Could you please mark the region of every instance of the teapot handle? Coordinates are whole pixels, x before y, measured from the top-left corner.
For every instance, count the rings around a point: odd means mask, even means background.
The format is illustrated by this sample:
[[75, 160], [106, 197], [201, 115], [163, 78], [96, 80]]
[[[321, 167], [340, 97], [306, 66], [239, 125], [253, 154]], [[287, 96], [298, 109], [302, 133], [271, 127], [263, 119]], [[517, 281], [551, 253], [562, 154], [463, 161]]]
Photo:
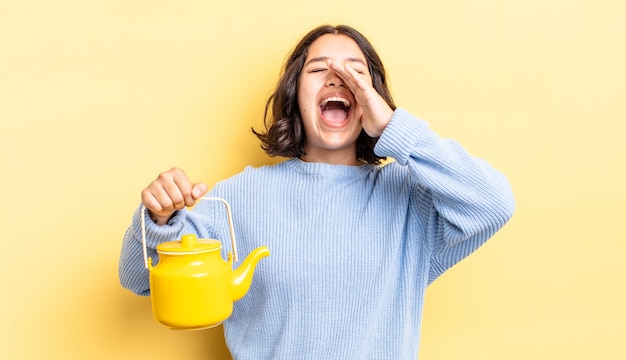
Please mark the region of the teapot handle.
[[[231, 241], [233, 252], [233, 259], [236, 263], [238, 260], [238, 256], [235, 237], [234, 228], [232, 217], [231, 209], [229, 203], [225, 199], [221, 198], [213, 197], [208, 197], [206, 196], [199, 199], [200, 200], [209, 200], [220, 201], [225, 205], [227, 212]], [[146, 236], [145, 215], [146, 209], [145, 205], [142, 205], [141, 216], [141, 228], [142, 242], [144, 262], [146, 269], [149, 269], [149, 262], [147, 254]]]

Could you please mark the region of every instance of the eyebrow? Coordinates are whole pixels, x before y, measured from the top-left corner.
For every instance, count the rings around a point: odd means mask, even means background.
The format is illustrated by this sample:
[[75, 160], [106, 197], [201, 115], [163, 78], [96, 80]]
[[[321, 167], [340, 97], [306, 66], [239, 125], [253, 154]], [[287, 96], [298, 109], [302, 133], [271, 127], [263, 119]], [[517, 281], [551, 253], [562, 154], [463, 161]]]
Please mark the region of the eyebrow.
[[[318, 57], [312, 58], [310, 60], [305, 63], [305, 66], [310, 64], [311, 63], [316, 62], [320, 62], [328, 60], [330, 58], [327, 56], [322, 56]], [[366, 62], [363, 60], [359, 58], [351, 57], [346, 58], [346, 60], [353, 62], [357, 62], [367, 66]]]

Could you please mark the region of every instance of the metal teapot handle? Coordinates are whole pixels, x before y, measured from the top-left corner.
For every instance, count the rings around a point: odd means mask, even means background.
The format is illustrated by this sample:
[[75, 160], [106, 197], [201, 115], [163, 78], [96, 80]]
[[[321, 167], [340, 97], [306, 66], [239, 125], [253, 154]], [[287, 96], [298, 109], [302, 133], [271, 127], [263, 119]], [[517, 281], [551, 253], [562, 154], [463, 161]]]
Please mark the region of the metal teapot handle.
[[[227, 211], [231, 241], [233, 253], [233, 259], [236, 263], [238, 260], [238, 255], [237, 250], [233, 223], [232, 218], [231, 209], [229, 203], [225, 199], [214, 197], [203, 197], [198, 200], [211, 200], [218, 201], [222, 202], [225, 206]], [[141, 230], [143, 251], [144, 263], [146, 269], [149, 269], [149, 263], [147, 253], [146, 237], [145, 214], [146, 209], [145, 205], [142, 205], [141, 218]]]

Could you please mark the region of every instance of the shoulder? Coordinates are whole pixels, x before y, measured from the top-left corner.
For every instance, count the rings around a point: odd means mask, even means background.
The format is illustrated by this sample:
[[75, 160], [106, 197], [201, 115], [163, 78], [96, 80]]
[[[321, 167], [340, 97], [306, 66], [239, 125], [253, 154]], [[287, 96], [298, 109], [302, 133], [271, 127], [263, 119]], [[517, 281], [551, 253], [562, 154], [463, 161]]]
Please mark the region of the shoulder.
[[248, 183], [257, 183], [265, 179], [268, 180], [272, 178], [288, 176], [286, 175], [290, 172], [290, 168], [288, 165], [289, 159], [275, 164], [256, 166], [248, 166], [238, 173], [220, 181], [216, 184], [216, 188], [227, 187], [235, 184]]
[[289, 165], [292, 159], [288, 159], [283, 161], [273, 164], [258, 166], [248, 166], [244, 168], [241, 172], [231, 177], [235, 179], [240, 178], [252, 178], [262, 176], [272, 176], [287, 173], [292, 169]]
[[387, 162], [383, 165], [378, 167], [377, 171], [378, 175], [383, 177], [387, 179], [393, 179], [398, 180], [402, 179], [409, 180], [411, 179], [411, 175], [408, 166], [403, 165], [392, 159]]
[[388, 188], [388, 191], [408, 197], [419, 198], [423, 201], [430, 196], [430, 192], [420, 181], [419, 176], [411, 171], [408, 165], [404, 165], [395, 160], [391, 160], [378, 168], [376, 174], [378, 186]]

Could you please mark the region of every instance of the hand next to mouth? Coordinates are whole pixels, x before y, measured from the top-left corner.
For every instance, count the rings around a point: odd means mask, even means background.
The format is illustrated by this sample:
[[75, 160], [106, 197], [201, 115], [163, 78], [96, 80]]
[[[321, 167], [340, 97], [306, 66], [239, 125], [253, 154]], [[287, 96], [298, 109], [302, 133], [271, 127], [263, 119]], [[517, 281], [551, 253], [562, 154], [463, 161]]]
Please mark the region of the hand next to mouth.
[[360, 74], [356, 71], [348, 64], [341, 66], [329, 59], [327, 62], [328, 66], [343, 80], [355, 97], [356, 105], [361, 107], [362, 111], [361, 123], [364, 130], [370, 137], [379, 137], [390, 121], [393, 111], [381, 96], [365, 78], [365, 75]]

